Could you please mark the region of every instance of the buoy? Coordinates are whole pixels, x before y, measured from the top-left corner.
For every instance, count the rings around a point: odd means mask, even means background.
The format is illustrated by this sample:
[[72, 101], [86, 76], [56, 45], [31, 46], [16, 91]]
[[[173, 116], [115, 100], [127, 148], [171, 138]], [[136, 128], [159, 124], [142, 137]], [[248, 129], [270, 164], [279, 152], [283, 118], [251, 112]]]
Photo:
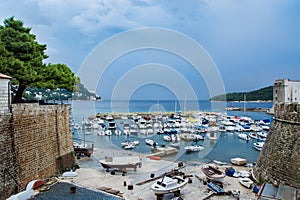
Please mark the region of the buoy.
[[125, 187], [127, 185], [126, 181], [124, 181], [123, 184]]
[[76, 193], [76, 187], [75, 186], [71, 186], [70, 189], [71, 194], [72, 193]]
[[150, 178], [154, 178], [155, 176], [154, 172], [153, 174], [152, 172], [150, 175]]

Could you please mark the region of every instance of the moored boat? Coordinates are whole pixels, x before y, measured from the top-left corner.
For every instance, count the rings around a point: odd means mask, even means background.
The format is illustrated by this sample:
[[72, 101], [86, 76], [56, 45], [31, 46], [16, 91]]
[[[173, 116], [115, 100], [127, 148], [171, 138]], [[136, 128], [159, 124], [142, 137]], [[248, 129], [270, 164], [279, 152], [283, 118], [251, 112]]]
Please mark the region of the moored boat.
[[241, 134], [238, 134], [238, 138], [248, 141], [250, 140], [250, 138], [247, 134], [243, 133], [239, 133]]
[[190, 146], [186, 146], [185, 148], [186, 152], [196, 152], [200, 151], [204, 149], [204, 147], [200, 145], [192, 145]]
[[253, 146], [256, 150], [261, 151], [262, 148], [264, 144], [264, 142], [257, 142], [253, 143]]
[[247, 160], [243, 158], [232, 158], [231, 161], [232, 164], [240, 166], [245, 165], [247, 164]]

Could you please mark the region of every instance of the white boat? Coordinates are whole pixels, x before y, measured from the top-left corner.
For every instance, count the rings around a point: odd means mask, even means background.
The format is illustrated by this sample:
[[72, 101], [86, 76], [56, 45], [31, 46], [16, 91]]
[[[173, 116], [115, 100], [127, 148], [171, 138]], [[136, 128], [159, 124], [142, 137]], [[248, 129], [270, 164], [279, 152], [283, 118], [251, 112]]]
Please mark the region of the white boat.
[[112, 131], [110, 130], [106, 130], [105, 133], [106, 136], [111, 136], [112, 135]]
[[128, 146], [126, 145], [132, 144], [136, 146], [139, 144], [139, 141], [137, 140], [133, 141], [129, 141], [123, 142], [121, 144], [122, 147]]
[[268, 134], [267, 132], [257, 132], [257, 135], [263, 138], [266, 138]]
[[250, 139], [249, 135], [248, 135], [244, 133], [240, 133], [239, 135], [238, 133], [238, 138], [248, 141], [250, 140]]
[[74, 126], [75, 131], [76, 130], [81, 129], [81, 127], [77, 122]]
[[61, 175], [64, 177], [74, 177], [78, 176], [78, 173], [74, 171], [69, 171], [65, 172]]
[[137, 146], [133, 144], [135, 143], [129, 143], [129, 144], [123, 147], [123, 148], [127, 150], [132, 149], [136, 147]]
[[100, 130], [96, 133], [100, 136], [104, 136], [105, 135], [105, 131], [104, 130]]
[[247, 178], [239, 178], [239, 183], [245, 187], [250, 189], [251, 188], [253, 183], [254, 183], [251, 179], [246, 177]]
[[157, 146], [157, 143], [155, 142], [151, 139], [147, 138], [148, 139], [145, 139], [146, 144], [152, 146]]
[[185, 149], [187, 152], [195, 152], [200, 151], [204, 149], [204, 147], [200, 145], [192, 145], [190, 146], [186, 146]]
[[254, 139], [257, 139], [258, 141], [259, 137], [256, 133], [251, 132], [247, 135], [250, 135], [248, 136]]
[[151, 186], [151, 190], [155, 193], [153, 194], [165, 194], [179, 192], [187, 184], [189, 180], [187, 177], [183, 176], [174, 176], [170, 177], [168, 176], [164, 176]]
[[262, 129], [266, 131], [269, 131], [270, 129], [270, 127], [265, 125], [261, 126]]
[[162, 137], [164, 138], [163, 139], [168, 142], [172, 141], [172, 138], [170, 136], [166, 135]]
[[119, 130], [117, 130], [116, 129], [115, 134], [119, 136], [120, 134], [121, 136], [121, 131]]
[[253, 143], [253, 146], [256, 150], [261, 151], [262, 148], [264, 144], [264, 142], [257, 142]]

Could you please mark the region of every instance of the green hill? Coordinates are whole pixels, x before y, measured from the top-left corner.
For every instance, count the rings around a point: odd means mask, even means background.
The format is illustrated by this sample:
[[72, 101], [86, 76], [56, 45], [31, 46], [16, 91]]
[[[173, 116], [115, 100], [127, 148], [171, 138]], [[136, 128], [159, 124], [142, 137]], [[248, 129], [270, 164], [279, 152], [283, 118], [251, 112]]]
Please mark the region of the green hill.
[[254, 91], [246, 92], [237, 92], [219, 95], [214, 97], [210, 98], [210, 101], [244, 101], [245, 98], [247, 102], [248, 101], [257, 101], [259, 100], [264, 101], [268, 101], [273, 100], [273, 86], [269, 86], [269, 87], [262, 88]]

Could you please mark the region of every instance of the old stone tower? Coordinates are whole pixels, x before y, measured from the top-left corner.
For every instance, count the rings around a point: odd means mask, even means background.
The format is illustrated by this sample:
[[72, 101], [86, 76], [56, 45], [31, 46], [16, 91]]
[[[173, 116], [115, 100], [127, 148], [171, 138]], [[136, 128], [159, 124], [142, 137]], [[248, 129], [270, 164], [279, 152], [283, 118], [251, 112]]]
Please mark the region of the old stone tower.
[[255, 176], [259, 179], [274, 183], [275, 181], [280, 184], [289, 185], [300, 189], [300, 103], [299, 105], [300, 82], [298, 81], [276, 80], [274, 86], [274, 114], [273, 123], [271, 129], [264, 146], [259, 156], [254, 170]]
[[5, 199], [12, 194], [24, 190], [29, 181], [37, 179], [44, 179], [55, 175], [63, 171], [64, 169], [73, 165], [75, 161], [73, 149], [73, 143], [71, 127], [71, 105], [39, 105], [38, 103], [28, 104], [11, 104], [9, 86], [10, 77], [1, 74], [0, 79], [0, 161], [0, 199]]

